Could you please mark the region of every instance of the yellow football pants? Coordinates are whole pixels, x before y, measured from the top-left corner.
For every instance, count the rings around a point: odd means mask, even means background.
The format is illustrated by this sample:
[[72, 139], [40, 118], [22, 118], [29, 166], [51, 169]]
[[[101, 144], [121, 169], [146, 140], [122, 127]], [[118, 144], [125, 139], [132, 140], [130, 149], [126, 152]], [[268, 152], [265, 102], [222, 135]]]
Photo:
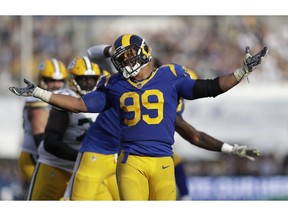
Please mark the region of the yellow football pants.
[[68, 191], [63, 199], [70, 200], [119, 200], [119, 194], [117, 185], [116, 180], [116, 163], [114, 154], [105, 155], [92, 152], [85, 152], [83, 153], [79, 153], [77, 159], [75, 166], [74, 172], [72, 176], [69, 184]]
[[172, 157], [148, 157], [144, 156], [128, 155], [122, 152], [121, 153], [118, 158], [117, 167], [117, 179], [120, 196], [121, 200], [176, 200], [176, 189], [174, 171], [174, 163]]
[[30, 184], [27, 201], [28, 200], [60, 200], [63, 196], [72, 173], [41, 163], [38, 162], [35, 168]]

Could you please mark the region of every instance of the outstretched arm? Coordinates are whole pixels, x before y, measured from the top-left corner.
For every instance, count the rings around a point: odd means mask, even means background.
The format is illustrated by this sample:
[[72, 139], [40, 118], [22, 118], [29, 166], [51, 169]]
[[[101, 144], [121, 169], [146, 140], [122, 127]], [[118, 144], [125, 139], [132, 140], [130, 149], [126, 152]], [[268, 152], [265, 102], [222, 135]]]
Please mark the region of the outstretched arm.
[[234, 73], [228, 75], [224, 75], [219, 77], [219, 83], [220, 87], [224, 92], [230, 89], [234, 86], [238, 84], [242, 79], [248, 77], [250, 73], [256, 69], [262, 62], [265, 57], [268, 53], [269, 49], [265, 47], [255, 55], [253, 57], [250, 53], [250, 49], [247, 45], [245, 55], [243, 59], [243, 63], [242, 67], [238, 68]]
[[24, 82], [28, 85], [24, 88], [14, 87], [9, 87], [9, 90], [15, 94], [19, 96], [23, 96], [27, 97], [28, 96], [32, 96], [40, 99], [52, 105], [65, 110], [76, 113], [81, 112], [87, 112], [87, 109], [84, 102], [82, 98], [78, 98], [71, 96], [59, 94], [55, 94], [49, 91], [42, 89], [38, 87], [33, 83], [25, 79], [24, 78]]
[[253, 148], [249, 148], [245, 146], [240, 146], [236, 144], [232, 146], [232, 145], [228, 144], [216, 139], [209, 135], [203, 132], [197, 130], [187, 122], [184, 120], [182, 116], [177, 115], [175, 124], [176, 132], [186, 140], [191, 143], [191, 144], [207, 150], [221, 152], [229, 154], [236, 155], [240, 157], [245, 157], [251, 160], [256, 160], [253, 158], [260, 155], [260, 153], [257, 149]]
[[205, 80], [197, 79], [194, 86], [193, 91], [193, 97], [194, 99], [206, 97], [215, 97], [227, 91], [232, 88], [236, 85], [243, 79], [249, 76], [249, 74], [259, 66], [268, 52], [268, 48], [266, 47], [265, 47], [259, 52], [255, 55], [251, 56], [249, 47], [246, 47], [246, 53], [244, 58], [242, 67], [238, 68], [235, 72], [227, 75], [223, 75], [218, 77], [213, 80]]
[[48, 102], [50, 104], [57, 107], [65, 110], [68, 111], [76, 113], [83, 112], [88, 112], [88, 111], [82, 98], [78, 98], [71, 96], [67, 95], [53, 94], [53, 92]]
[[247, 45], [245, 52], [245, 55], [243, 59], [243, 65], [231, 74], [219, 77], [219, 84], [221, 88], [223, 91], [227, 91], [238, 83], [243, 79], [249, 76], [249, 74], [257, 68], [262, 62], [265, 57], [268, 53], [269, 50], [266, 46], [255, 55], [253, 57], [250, 53], [250, 49]]

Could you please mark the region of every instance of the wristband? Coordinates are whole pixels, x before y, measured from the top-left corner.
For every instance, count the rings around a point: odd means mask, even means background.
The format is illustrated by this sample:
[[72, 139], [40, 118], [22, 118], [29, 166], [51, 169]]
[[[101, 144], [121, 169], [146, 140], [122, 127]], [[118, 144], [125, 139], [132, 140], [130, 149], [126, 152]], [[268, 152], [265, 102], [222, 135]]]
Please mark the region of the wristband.
[[233, 146], [229, 144], [225, 143], [224, 142], [221, 148], [221, 152], [231, 154], [233, 149]]
[[43, 100], [43, 101], [48, 103], [50, 99], [51, 95], [52, 97], [52, 92], [50, 92], [46, 90], [44, 90], [38, 87], [37, 86], [33, 92], [33, 96], [42, 100]]
[[240, 82], [242, 79], [245, 73], [245, 72], [242, 67], [237, 69], [236, 69], [234, 73], [234, 75], [237, 81]]

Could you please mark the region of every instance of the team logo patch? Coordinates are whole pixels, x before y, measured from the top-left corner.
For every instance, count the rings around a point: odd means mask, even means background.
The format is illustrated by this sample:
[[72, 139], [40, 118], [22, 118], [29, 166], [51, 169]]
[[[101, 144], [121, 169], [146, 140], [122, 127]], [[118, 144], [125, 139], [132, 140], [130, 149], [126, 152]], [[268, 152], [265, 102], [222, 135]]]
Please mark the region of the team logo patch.
[[41, 62], [39, 65], [38, 70], [40, 71], [44, 70], [46, 66], [45, 62]]
[[74, 68], [76, 64], [76, 61], [74, 60], [70, 62], [68, 66], [69, 71], [70, 70]]
[[162, 169], [166, 169], [167, 168], [171, 166], [169, 165], [165, 166], [163, 165], [162, 164]]

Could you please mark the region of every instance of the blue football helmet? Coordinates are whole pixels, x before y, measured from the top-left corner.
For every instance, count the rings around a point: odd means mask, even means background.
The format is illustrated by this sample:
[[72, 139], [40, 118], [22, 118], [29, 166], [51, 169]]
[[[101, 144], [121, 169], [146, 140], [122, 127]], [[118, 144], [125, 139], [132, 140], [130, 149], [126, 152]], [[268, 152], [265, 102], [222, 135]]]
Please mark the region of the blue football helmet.
[[151, 53], [152, 50], [150, 46], [147, 45], [144, 39], [136, 35], [130, 34], [124, 34], [116, 39], [112, 47], [112, 53], [111, 60], [117, 71], [123, 75], [127, 79], [131, 77], [135, 77], [140, 71], [140, 69], [150, 62], [152, 58]]

